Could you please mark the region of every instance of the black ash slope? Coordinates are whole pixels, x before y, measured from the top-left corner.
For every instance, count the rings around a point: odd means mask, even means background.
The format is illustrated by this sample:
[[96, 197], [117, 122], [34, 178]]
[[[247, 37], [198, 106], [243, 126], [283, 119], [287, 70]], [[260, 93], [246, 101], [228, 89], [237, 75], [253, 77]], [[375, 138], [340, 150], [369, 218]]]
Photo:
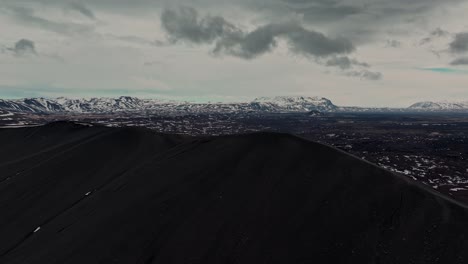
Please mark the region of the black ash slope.
[[145, 129], [90, 127], [69, 123], [54, 123], [42, 127], [0, 130], [0, 263], [378, 263], [468, 263], [468, 209], [414, 183], [331, 148], [284, 134], [258, 134], [200, 139], [157, 134]]

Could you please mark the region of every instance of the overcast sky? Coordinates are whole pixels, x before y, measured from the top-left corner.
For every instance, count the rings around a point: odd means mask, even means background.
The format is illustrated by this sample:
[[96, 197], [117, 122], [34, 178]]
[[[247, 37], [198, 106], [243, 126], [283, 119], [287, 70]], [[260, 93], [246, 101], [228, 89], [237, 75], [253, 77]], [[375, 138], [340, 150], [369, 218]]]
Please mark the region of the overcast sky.
[[130, 95], [145, 98], [170, 98], [199, 101], [241, 101], [260, 96], [297, 95], [326, 97], [339, 105], [382, 106], [402, 107], [423, 100], [468, 100], [468, 22], [466, 15], [468, 0], [210, 0], [9, 0], [0, 0], [0, 98], [43, 97], [81, 97]]

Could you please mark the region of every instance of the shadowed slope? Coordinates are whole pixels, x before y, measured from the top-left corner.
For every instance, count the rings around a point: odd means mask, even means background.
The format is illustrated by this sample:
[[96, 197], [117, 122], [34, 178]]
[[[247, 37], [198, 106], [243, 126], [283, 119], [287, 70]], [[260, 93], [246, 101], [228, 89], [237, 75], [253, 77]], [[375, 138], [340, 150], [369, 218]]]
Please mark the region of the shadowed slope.
[[[143, 129], [87, 127], [62, 122], [43, 127], [0, 131], [0, 142], [18, 146], [21, 155], [0, 166], [0, 177], [10, 176], [0, 184], [0, 262], [5, 263], [463, 263], [467, 261], [468, 210], [461, 206], [419, 185], [331, 148], [288, 135], [268, 133], [200, 139], [184, 138], [157, 134]], [[23, 142], [25, 136], [34, 132], [27, 142]], [[8, 153], [0, 150], [1, 157], [9, 157]], [[43, 147], [53, 149], [41, 153]]]

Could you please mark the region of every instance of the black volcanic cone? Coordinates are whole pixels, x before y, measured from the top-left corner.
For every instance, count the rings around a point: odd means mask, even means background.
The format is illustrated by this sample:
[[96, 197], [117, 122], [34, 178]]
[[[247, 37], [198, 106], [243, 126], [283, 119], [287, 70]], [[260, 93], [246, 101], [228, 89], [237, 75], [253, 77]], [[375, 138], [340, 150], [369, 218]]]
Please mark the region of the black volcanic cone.
[[420, 185], [329, 147], [288, 135], [267, 133], [199, 139], [158, 134], [146, 129], [90, 127], [71, 123], [54, 123], [42, 127], [0, 130], [0, 263], [58, 263], [201, 263], [205, 264], [240, 263], [468, 263], [468, 212], [466, 208]]

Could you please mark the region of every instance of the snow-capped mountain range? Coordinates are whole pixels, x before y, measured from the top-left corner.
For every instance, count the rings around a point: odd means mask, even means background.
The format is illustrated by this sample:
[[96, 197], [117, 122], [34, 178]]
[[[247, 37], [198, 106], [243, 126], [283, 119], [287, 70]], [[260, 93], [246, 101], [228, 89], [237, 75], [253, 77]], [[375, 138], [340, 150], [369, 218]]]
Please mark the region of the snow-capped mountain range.
[[266, 113], [307, 113], [312, 111], [327, 112], [376, 112], [447, 111], [468, 111], [468, 102], [421, 102], [414, 104], [407, 108], [378, 108], [344, 107], [337, 106], [328, 99], [320, 97], [287, 96], [267, 97], [263, 97], [255, 99], [249, 102], [235, 103], [201, 103], [179, 102], [155, 99], [141, 99], [133, 97], [123, 96], [116, 98], [105, 98], [73, 99], [61, 97], [53, 99], [43, 98], [33, 98], [9, 100], [4, 100], [0, 99], [0, 115], [10, 115], [14, 113], [28, 113], [41, 114], [64, 113], [74, 114], [91, 113], [95, 114], [104, 113], [133, 112], [181, 113]]
[[133, 97], [105, 98], [77, 99], [70, 99], [61, 97], [56, 99], [36, 98], [9, 100], [0, 100], [0, 110], [12, 112], [34, 113], [38, 114], [57, 113], [106, 113], [140, 111], [177, 112], [202, 113], [219, 112], [223, 113], [230, 112], [308, 112], [316, 110], [323, 112], [330, 112], [339, 109], [331, 101], [325, 98], [315, 97], [284, 97], [262, 98], [255, 99], [251, 102], [241, 103], [201, 103], [179, 102], [150, 99], [141, 99]]
[[17, 112], [42, 113], [64, 113], [68, 112], [75, 113], [83, 113], [110, 112], [132, 110], [142, 109], [145, 107], [145, 103], [157, 103], [160, 101], [154, 100], [141, 100], [137, 98], [130, 97], [108, 98], [75, 99], [72, 99], [61, 97], [53, 99], [39, 98], [33, 98], [13, 100], [0, 100], [0, 109], [8, 111]]
[[314, 110], [324, 112], [331, 112], [335, 111], [339, 108], [332, 103], [329, 99], [320, 97], [304, 97], [300, 96], [296, 97], [286, 96], [279, 96], [275, 97], [263, 97], [255, 99], [250, 105], [258, 110], [265, 111], [273, 112], [277, 111], [288, 112], [309, 112]]

